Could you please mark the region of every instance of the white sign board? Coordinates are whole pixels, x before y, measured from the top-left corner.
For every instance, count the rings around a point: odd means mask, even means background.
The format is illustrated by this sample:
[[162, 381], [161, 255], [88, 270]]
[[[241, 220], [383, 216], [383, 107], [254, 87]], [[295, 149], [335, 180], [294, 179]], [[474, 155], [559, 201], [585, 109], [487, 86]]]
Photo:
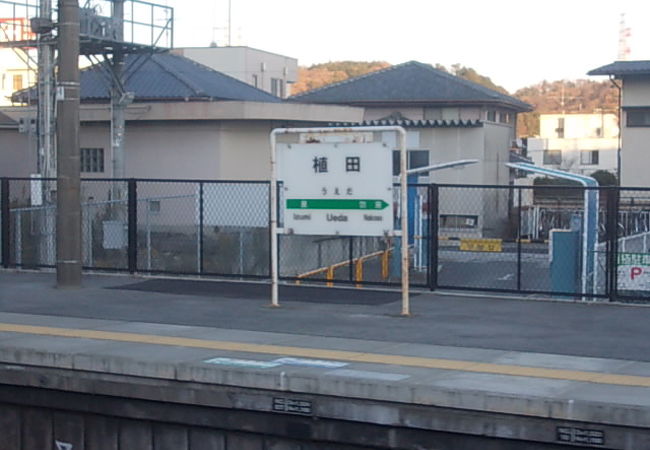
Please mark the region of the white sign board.
[[379, 236], [391, 233], [394, 229], [392, 159], [392, 148], [380, 142], [362, 143], [332, 142], [315, 142], [295, 144], [278, 144], [278, 180], [282, 182], [281, 208], [283, 212], [285, 233], [312, 235], [336, 235]]
[[650, 254], [646, 253], [620, 253], [618, 256], [618, 289], [623, 290], [646, 291], [650, 291]]

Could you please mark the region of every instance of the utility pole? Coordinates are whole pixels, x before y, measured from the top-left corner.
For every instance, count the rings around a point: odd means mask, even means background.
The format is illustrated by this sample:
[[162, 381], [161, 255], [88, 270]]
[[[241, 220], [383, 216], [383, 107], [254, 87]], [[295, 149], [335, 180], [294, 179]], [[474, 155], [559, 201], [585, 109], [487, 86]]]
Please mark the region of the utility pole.
[[[51, 32], [39, 33], [38, 52], [38, 111], [37, 115], [38, 127], [38, 168], [42, 178], [55, 177], [56, 173], [55, 158], [55, 148], [53, 128], [53, 110], [52, 106], [53, 94], [53, 75], [54, 45]], [[51, 23], [52, 13], [52, 0], [40, 0], [40, 6], [39, 10], [41, 20]]]
[[78, 0], [58, 0], [58, 56], [59, 54], [57, 93], [56, 97], [57, 105], [57, 257], [56, 265], [57, 275], [57, 288], [75, 288], [81, 286], [81, 216], [80, 191], [79, 111], [80, 91], [78, 60], [79, 56], [79, 37], [80, 29]]
[[[113, 82], [111, 88], [111, 136], [112, 158], [112, 174], [113, 178], [125, 178], [125, 157], [124, 152], [125, 118], [125, 109], [128, 102], [125, 93], [123, 85], [124, 61], [124, 54], [121, 50], [116, 48], [113, 53], [111, 64], [111, 68], [113, 73]], [[123, 40], [124, 29], [123, 25], [124, 11], [124, 0], [112, 0], [113, 8], [112, 12], [113, 24], [115, 35], [115, 41], [120, 42]], [[121, 200], [124, 196], [124, 192], [120, 188], [120, 184], [116, 182], [113, 192], [113, 200]]]
[[228, 3], [228, 47], [232, 46], [232, 0], [229, 0]]
[[[54, 94], [54, 49], [55, 43], [52, 33], [53, 26], [52, 19], [52, 0], [40, 0], [39, 17], [41, 27], [35, 27], [36, 23], [32, 23], [32, 30], [37, 29], [38, 34], [37, 59], [38, 57], [37, 78], [38, 101], [37, 108], [37, 165], [39, 175], [43, 178], [56, 178], [56, 149], [54, 129], [54, 110], [53, 106]], [[42, 204], [46, 206], [40, 218], [42, 230], [55, 230], [55, 211], [47, 206], [52, 205], [54, 187], [49, 180], [42, 183]], [[56, 261], [55, 250], [56, 246], [53, 232], [47, 232], [40, 236], [39, 251], [41, 261], [52, 264]]]

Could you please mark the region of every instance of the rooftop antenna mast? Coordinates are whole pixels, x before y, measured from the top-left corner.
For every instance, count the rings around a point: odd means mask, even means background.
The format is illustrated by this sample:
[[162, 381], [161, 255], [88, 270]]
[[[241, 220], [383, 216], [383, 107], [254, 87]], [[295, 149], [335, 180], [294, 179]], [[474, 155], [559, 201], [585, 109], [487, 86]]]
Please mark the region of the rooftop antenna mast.
[[619, 31], [618, 54], [617, 60], [621, 61], [625, 61], [629, 59], [631, 52], [629, 43], [629, 39], [631, 36], [631, 31], [630, 27], [627, 27], [625, 21], [625, 13], [622, 13], [621, 15]]
[[[107, 80], [111, 87], [111, 149], [113, 177], [125, 177], [124, 143], [125, 111], [133, 97], [125, 88], [125, 56], [131, 54], [149, 55], [173, 47], [173, 8], [142, 0], [85, 0], [81, 8], [78, 0], [56, 0], [57, 9], [53, 0], [1, 0], [0, 6], [10, 12], [7, 40], [0, 40], [0, 47], [38, 49], [38, 83], [36, 88], [13, 94], [22, 102], [31, 103], [33, 90], [37, 90], [38, 170], [41, 177], [57, 178], [56, 191], [51, 183], [43, 182], [43, 197], [36, 200], [35, 206], [44, 206], [47, 211], [55, 211], [50, 206], [57, 200], [57, 220], [56, 247], [57, 285], [61, 287], [77, 287], [80, 283], [82, 258], [81, 251], [80, 190], [79, 177], [81, 156], [79, 146], [79, 86], [78, 59], [81, 54], [91, 59], [99, 55], [104, 57], [107, 67]], [[39, 243], [40, 263], [53, 264], [53, 237], [48, 233]], [[48, 212], [44, 216], [43, 229], [52, 230], [53, 215]], [[122, 186], [112, 190], [113, 199], [122, 199], [126, 196]], [[136, 256], [130, 256], [129, 267], [135, 267]]]

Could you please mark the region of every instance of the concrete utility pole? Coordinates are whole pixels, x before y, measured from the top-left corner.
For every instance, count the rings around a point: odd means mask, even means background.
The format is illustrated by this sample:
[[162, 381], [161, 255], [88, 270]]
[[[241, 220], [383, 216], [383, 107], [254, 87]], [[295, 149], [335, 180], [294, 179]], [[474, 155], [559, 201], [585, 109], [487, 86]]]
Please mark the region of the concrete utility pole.
[[57, 288], [74, 288], [81, 286], [81, 216], [80, 191], [79, 111], [80, 90], [78, 61], [79, 57], [79, 37], [80, 29], [78, 0], [58, 0], [58, 52], [59, 58], [57, 92], [57, 257], [56, 265], [57, 275]]
[[[44, 178], [56, 177], [55, 156], [55, 148], [53, 128], [53, 110], [52, 106], [53, 92], [52, 93], [54, 75], [53, 71], [54, 47], [51, 33], [39, 33], [38, 56], [38, 163], [39, 172]], [[50, 21], [52, 17], [51, 0], [40, 0], [40, 19]], [[50, 193], [45, 192], [47, 201]], [[51, 188], [46, 188], [47, 192]]]
[[[113, 178], [125, 178], [125, 161], [124, 148], [125, 126], [125, 108], [128, 103], [123, 86], [124, 58], [124, 54], [120, 49], [115, 49], [113, 53], [112, 63], [111, 64], [114, 77], [111, 89], [111, 135], [112, 157], [112, 174]], [[112, 14], [115, 36], [115, 40], [119, 42], [123, 41], [123, 36], [124, 0], [114, 0]], [[120, 183], [116, 183], [113, 192], [113, 199], [117, 200], [124, 197], [124, 192], [120, 187]]]

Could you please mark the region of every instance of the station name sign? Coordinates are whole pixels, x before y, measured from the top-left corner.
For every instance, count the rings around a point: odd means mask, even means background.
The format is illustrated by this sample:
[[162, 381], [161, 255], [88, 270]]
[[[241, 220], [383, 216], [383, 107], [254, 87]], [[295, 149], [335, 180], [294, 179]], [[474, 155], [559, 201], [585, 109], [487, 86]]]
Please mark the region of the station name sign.
[[296, 234], [317, 235], [346, 235], [379, 236], [391, 233], [394, 229], [393, 208], [392, 150], [382, 142], [311, 142], [313, 143], [278, 144], [278, 179], [283, 183], [280, 197], [285, 232]]

